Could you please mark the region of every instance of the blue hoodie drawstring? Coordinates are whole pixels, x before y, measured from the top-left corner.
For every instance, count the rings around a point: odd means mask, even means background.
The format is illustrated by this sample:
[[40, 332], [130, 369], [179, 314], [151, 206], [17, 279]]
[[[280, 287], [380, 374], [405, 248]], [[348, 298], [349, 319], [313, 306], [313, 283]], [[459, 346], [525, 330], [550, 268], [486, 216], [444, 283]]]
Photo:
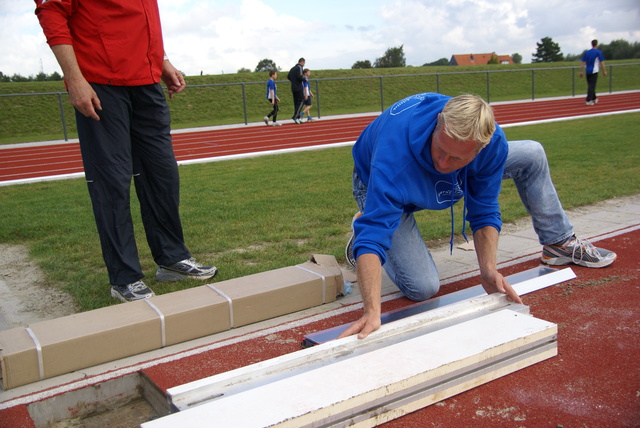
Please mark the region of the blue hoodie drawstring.
[[450, 205], [451, 228], [450, 243], [450, 255], [452, 255], [454, 240], [455, 229], [454, 216], [454, 206], [455, 184], [455, 180], [452, 176], [451, 184], [452, 184], [450, 199], [451, 204]]
[[[463, 170], [463, 203], [462, 224], [462, 228], [461, 233], [467, 243], [469, 242], [468, 238], [466, 234], [466, 213], [467, 199], [465, 194], [467, 186], [467, 170], [465, 167]], [[454, 240], [455, 230], [454, 211], [454, 207], [455, 183], [455, 179], [452, 179], [452, 183], [450, 212], [451, 220], [450, 250], [450, 255], [452, 255]]]
[[466, 217], [467, 207], [466, 209], [467, 203], [466, 191], [467, 187], [467, 168], [464, 168], [463, 183], [463, 202], [462, 225], [462, 229], [461, 231], [462, 235], [467, 243], [469, 242], [468, 238], [466, 234]]
[[454, 219], [453, 221], [454, 216], [453, 203], [450, 207], [451, 222], [451, 226], [450, 245], [450, 255], [452, 255], [453, 246], [454, 242], [454, 232], [455, 234], [454, 227]]

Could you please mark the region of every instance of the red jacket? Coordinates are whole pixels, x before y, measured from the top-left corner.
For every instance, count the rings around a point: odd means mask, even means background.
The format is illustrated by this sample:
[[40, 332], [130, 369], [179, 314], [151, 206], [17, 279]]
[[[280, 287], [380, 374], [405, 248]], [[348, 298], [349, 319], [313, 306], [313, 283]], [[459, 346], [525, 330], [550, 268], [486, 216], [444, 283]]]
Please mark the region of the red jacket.
[[50, 46], [65, 44], [72, 45], [82, 72], [86, 80], [93, 83], [123, 86], [135, 86], [151, 84], [160, 82], [164, 51], [158, 6], [156, 0], [34, 0], [37, 6], [35, 12]]

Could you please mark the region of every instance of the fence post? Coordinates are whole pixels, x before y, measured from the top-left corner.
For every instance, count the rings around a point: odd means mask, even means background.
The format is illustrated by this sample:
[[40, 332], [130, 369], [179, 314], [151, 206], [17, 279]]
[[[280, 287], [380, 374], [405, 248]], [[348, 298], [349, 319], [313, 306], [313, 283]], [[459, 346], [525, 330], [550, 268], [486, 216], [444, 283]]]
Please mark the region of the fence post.
[[531, 72], [532, 80], [532, 100], [536, 99], [535, 98], [535, 72], [532, 68]]
[[317, 117], [320, 118], [321, 118], [320, 104], [320, 99], [319, 82], [317, 78], [315, 81], [316, 90], [315, 97], [317, 108]]
[[609, 73], [609, 93], [612, 93], [613, 75], [613, 69], [614, 69], [613, 65], [610, 65], [609, 68], [610, 68]]
[[63, 130], [64, 138], [65, 141], [68, 141], [68, 138], [66, 126], [66, 122], [64, 112], [64, 107], [62, 99], [62, 93], [58, 92], [59, 107], [60, 109], [61, 118]]
[[490, 103], [490, 75], [488, 70], [486, 73], [486, 77], [487, 95], [487, 103]]
[[571, 68], [572, 82], [572, 97], [575, 97], [576, 82], [575, 77], [575, 68]]
[[436, 93], [440, 93], [440, 74], [438, 73], [436, 73]]
[[383, 79], [381, 75], [379, 78], [380, 93], [381, 111], [382, 113], [384, 110], [384, 95], [383, 90], [384, 92], [383, 85]]
[[245, 84], [243, 83], [241, 83], [242, 91], [243, 108], [244, 118], [244, 122], [246, 126], [248, 124], [247, 111], [246, 103]]

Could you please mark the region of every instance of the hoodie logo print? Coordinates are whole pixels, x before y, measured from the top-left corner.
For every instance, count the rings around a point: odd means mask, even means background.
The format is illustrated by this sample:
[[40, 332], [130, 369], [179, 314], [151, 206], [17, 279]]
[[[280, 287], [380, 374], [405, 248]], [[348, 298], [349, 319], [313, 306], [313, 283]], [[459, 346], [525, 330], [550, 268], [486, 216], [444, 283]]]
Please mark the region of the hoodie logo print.
[[451, 182], [443, 181], [438, 181], [435, 185], [436, 194], [437, 202], [440, 204], [449, 204], [452, 200], [454, 204], [463, 197], [463, 192], [461, 188], [459, 183], [456, 182], [453, 186]]
[[389, 113], [393, 116], [400, 114], [409, 109], [418, 105], [422, 101], [426, 98], [426, 94], [416, 94], [399, 101], [392, 106]]

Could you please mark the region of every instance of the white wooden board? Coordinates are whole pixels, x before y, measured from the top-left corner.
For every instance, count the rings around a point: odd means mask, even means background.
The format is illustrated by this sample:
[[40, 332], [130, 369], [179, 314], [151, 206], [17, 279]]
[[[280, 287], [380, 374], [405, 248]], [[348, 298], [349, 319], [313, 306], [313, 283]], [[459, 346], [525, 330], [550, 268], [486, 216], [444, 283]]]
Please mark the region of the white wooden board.
[[[283, 375], [272, 381], [259, 382], [269, 377], [257, 376], [251, 387], [233, 392], [229, 389], [224, 389], [221, 396], [201, 405], [143, 424], [143, 428], [174, 427], [195, 427], [213, 423], [219, 427], [318, 426], [331, 426], [357, 422], [366, 426], [380, 422], [380, 413], [395, 418], [414, 406], [439, 400], [554, 355], [557, 351], [555, 341], [557, 330], [554, 324], [509, 310], [499, 310], [473, 319], [449, 325], [441, 329], [416, 336], [406, 334], [406, 340], [395, 341], [379, 340], [384, 334], [355, 344], [377, 343], [362, 353], [342, 352], [322, 366], [289, 371], [289, 376]], [[229, 373], [219, 375], [223, 384], [229, 384], [234, 375]], [[503, 296], [494, 296], [493, 300], [506, 302]], [[298, 352], [311, 351], [323, 345]], [[406, 395], [416, 398], [409, 401]], [[386, 412], [379, 411], [387, 406]]]
[[287, 377], [293, 373], [316, 368], [330, 364], [345, 354], [355, 356], [368, 352], [381, 346], [386, 346], [434, 331], [505, 308], [528, 314], [529, 307], [508, 302], [504, 295], [496, 293], [492, 295], [484, 295], [453, 303], [384, 325], [365, 340], [360, 340], [353, 336], [329, 342], [206, 378], [172, 388], [167, 391], [169, 406], [175, 410], [184, 410], [220, 396], [233, 394]]

